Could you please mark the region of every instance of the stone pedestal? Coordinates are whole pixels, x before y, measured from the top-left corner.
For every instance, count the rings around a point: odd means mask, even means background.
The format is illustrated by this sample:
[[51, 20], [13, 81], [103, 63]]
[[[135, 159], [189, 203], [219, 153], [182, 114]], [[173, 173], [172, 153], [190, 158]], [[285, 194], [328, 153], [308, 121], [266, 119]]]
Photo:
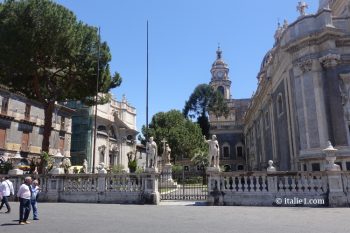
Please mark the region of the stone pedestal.
[[54, 159], [53, 167], [49, 172], [49, 174], [56, 174], [54, 175], [61, 174], [65, 174], [64, 170], [65, 169], [61, 167], [64, 156], [59, 152], [55, 155], [51, 157]]
[[11, 170], [9, 170], [8, 174], [11, 175], [23, 175], [23, 170], [21, 170], [17, 168]]
[[145, 204], [151, 204], [158, 205], [160, 202], [160, 195], [158, 189], [158, 184], [159, 174], [156, 170], [158, 169], [154, 168], [146, 168], [145, 175], [143, 178], [144, 192], [144, 198]]
[[207, 167], [206, 172], [209, 175], [208, 180], [208, 200], [207, 198], [208, 205], [212, 205], [221, 206], [224, 204], [223, 194], [221, 190], [222, 185], [221, 183], [220, 172], [220, 168], [214, 167]]
[[145, 171], [147, 173], [158, 173], [158, 168], [146, 168]]
[[23, 170], [22, 170], [18, 168], [20, 164], [20, 162], [22, 159], [22, 158], [19, 152], [17, 152], [14, 157], [10, 157], [9, 159], [13, 165], [14, 167], [14, 169], [9, 170], [8, 174], [11, 175], [23, 175]]
[[50, 170], [49, 174], [57, 175], [58, 174], [65, 174], [64, 169], [65, 168], [56, 167], [54, 168], [51, 170]]
[[173, 188], [177, 188], [177, 182], [175, 182], [172, 178], [172, 166], [171, 164], [168, 164], [164, 165], [162, 170], [159, 187]]
[[218, 167], [207, 167], [206, 169], [207, 173], [210, 172], [220, 172], [220, 168]]

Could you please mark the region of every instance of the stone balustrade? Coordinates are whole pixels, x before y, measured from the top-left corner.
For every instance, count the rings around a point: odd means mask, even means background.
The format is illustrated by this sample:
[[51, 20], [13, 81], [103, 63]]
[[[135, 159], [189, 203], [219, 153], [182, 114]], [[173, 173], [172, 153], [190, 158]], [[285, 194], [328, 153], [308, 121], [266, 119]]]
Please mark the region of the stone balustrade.
[[322, 207], [329, 206], [333, 207], [340, 206], [349, 206], [350, 202], [350, 172], [332, 171], [326, 171], [322, 172], [232, 172], [208, 172], [209, 176], [208, 185], [208, 205], [230, 205], [265, 206], [276, 206], [280, 205], [287, 206], [296, 206], [300, 205], [307, 206], [315, 206], [314, 202], [307, 203], [307, 200], [319, 200], [318, 207]]
[[[225, 172], [213, 171], [208, 173], [208, 199], [207, 201], [209, 205], [235, 205], [258, 206], [287, 206], [344, 207], [350, 205], [350, 172], [338, 171], [306, 172]], [[44, 175], [36, 176], [39, 180], [42, 191], [40, 195], [40, 201], [55, 202], [108, 203], [133, 203], [138, 204], [142, 203], [155, 204], [159, 204], [158, 180], [159, 174], [155, 172], [151, 173], [135, 174], [81, 174], [59, 175]], [[15, 194], [24, 179], [24, 174], [10, 177], [10, 179], [14, 182]], [[315, 206], [314, 203], [304, 203], [308, 199], [322, 201]]]
[[[157, 195], [158, 190], [155, 190], [156, 186], [146, 189], [144, 185], [146, 179], [149, 179], [149, 175], [145, 174], [130, 174], [126, 173], [124, 174], [80, 174], [58, 175], [40, 175], [36, 177], [39, 181], [42, 190], [39, 196], [40, 201], [51, 202], [65, 202], [88, 203], [130, 203], [139, 204], [143, 203], [156, 204], [158, 203], [152, 203], [152, 200], [157, 200], [157, 198], [150, 199], [146, 197]], [[11, 176], [10, 179], [14, 185], [15, 192], [16, 194], [25, 177], [25, 175], [19, 176]], [[157, 180], [155, 177], [151, 180]]]

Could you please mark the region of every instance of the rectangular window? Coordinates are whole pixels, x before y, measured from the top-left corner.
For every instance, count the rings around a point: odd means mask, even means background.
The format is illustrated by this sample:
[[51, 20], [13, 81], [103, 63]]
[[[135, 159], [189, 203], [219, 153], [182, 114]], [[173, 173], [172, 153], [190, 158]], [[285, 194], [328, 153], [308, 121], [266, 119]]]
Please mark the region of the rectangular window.
[[4, 129], [0, 128], [0, 148], [5, 148], [6, 140], [6, 129]]
[[240, 145], [238, 148], [237, 146], [237, 157], [243, 157], [243, 149]]
[[24, 114], [25, 120], [29, 121], [30, 119], [30, 115], [31, 105], [27, 104], [26, 103], [25, 109], [25, 113]]
[[318, 163], [312, 163], [312, 171], [320, 171], [320, 164]]
[[307, 165], [305, 164], [303, 164], [303, 171], [307, 171]]
[[3, 97], [2, 102], [1, 110], [1, 114], [2, 114], [6, 115], [8, 110], [8, 108], [9, 98], [7, 97]]
[[22, 136], [21, 151], [28, 151], [29, 147], [28, 149], [29, 141], [29, 132], [23, 132]]
[[229, 157], [229, 147], [225, 146], [223, 148], [223, 156], [225, 157]]

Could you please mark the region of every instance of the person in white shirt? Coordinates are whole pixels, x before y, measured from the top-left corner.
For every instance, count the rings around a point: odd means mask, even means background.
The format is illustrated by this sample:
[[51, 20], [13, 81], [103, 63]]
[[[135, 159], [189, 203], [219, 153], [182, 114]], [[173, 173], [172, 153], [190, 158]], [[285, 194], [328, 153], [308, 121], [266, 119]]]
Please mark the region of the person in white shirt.
[[20, 187], [18, 191], [17, 196], [19, 198], [20, 204], [19, 214], [20, 214], [19, 219], [19, 223], [20, 225], [27, 224], [31, 223], [26, 220], [28, 219], [31, 209], [31, 201], [32, 191], [30, 187], [30, 186], [32, 182], [32, 178], [30, 177], [26, 177], [24, 182]]
[[7, 208], [7, 211], [4, 213], [9, 213], [11, 212], [11, 208], [9, 204], [8, 199], [11, 196], [9, 195], [14, 195], [14, 192], [13, 183], [10, 181], [8, 176], [6, 176], [3, 180], [0, 185], [0, 192], [2, 196], [3, 197], [1, 201], [0, 210], [1, 210], [4, 204]]

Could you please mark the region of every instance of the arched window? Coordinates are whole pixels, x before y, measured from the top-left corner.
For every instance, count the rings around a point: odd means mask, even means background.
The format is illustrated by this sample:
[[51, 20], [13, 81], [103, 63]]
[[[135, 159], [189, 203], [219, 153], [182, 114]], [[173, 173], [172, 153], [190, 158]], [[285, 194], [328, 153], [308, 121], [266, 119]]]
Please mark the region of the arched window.
[[240, 164], [241, 165], [237, 165], [237, 170], [240, 171], [244, 170], [244, 166]]
[[217, 91], [219, 91], [224, 97], [225, 95], [225, 88], [223, 86], [219, 86], [217, 89]]
[[284, 110], [283, 107], [284, 107], [283, 104], [283, 98], [282, 93], [279, 93], [277, 97], [277, 110], [278, 116], [282, 115]]

